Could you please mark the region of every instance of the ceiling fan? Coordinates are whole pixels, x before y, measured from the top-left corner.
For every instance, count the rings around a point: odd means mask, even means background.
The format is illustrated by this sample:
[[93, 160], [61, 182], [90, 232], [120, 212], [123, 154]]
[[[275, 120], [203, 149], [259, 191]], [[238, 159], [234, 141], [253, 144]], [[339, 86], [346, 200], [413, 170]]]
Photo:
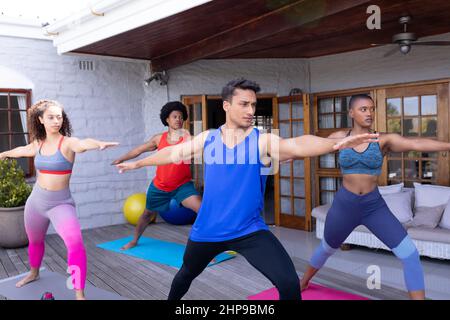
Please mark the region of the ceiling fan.
[[[410, 16], [404, 16], [399, 18], [399, 23], [403, 25], [403, 32], [395, 34], [392, 38], [392, 43], [389, 44], [394, 44], [398, 46], [384, 54], [384, 57], [388, 57], [392, 55], [398, 51], [398, 50], [405, 55], [409, 53], [411, 49], [411, 46], [415, 45], [434, 46], [450, 46], [450, 41], [417, 41], [417, 36], [411, 32], [407, 32], [408, 23], [412, 22]], [[374, 46], [381, 45], [383, 44], [374, 44]]]

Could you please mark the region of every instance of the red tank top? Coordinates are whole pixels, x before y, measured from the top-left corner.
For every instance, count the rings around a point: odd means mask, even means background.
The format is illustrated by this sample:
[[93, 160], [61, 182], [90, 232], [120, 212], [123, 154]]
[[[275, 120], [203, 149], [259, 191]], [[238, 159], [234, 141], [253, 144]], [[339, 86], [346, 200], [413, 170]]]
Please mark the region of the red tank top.
[[[155, 178], [153, 180], [153, 184], [159, 189], [168, 192], [170, 192], [176, 189], [182, 185], [192, 180], [190, 168], [190, 164], [186, 163], [181, 163], [179, 164], [170, 164], [157, 166]], [[168, 143], [167, 138], [168, 132], [165, 132], [161, 137], [157, 150], [160, 150], [168, 146], [172, 145]], [[185, 138], [181, 137], [177, 144], [184, 142]]]

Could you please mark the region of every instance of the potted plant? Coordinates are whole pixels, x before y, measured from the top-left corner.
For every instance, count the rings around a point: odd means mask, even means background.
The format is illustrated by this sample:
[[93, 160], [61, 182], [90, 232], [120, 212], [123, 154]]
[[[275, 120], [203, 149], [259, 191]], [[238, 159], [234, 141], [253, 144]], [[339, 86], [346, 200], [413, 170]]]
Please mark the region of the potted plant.
[[23, 170], [18, 166], [17, 161], [8, 159], [4, 160], [0, 160], [0, 247], [9, 248], [16, 248], [28, 245], [28, 239], [25, 231], [24, 222], [24, 206], [27, 199], [31, 192], [31, 187], [26, 182]]

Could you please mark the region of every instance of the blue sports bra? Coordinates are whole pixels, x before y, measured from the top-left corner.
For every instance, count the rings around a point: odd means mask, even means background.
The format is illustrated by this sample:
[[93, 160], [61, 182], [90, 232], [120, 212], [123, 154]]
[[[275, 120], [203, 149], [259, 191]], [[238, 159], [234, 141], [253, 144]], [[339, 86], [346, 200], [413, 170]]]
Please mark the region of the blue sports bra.
[[[379, 146], [379, 142], [372, 142], [374, 143], [369, 143], [368, 147], [362, 152], [355, 151], [353, 148], [344, 149], [340, 151], [338, 159], [342, 174], [357, 174], [380, 175], [383, 162], [383, 155]], [[349, 136], [351, 131], [348, 132], [347, 136]]]
[[62, 136], [59, 142], [57, 151], [55, 154], [48, 156], [43, 155], [40, 153], [43, 143], [40, 145], [39, 150], [36, 155], [34, 161], [35, 168], [41, 173], [52, 174], [57, 174], [61, 175], [68, 174], [72, 173], [73, 163], [67, 160], [63, 155], [60, 149], [64, 136]]

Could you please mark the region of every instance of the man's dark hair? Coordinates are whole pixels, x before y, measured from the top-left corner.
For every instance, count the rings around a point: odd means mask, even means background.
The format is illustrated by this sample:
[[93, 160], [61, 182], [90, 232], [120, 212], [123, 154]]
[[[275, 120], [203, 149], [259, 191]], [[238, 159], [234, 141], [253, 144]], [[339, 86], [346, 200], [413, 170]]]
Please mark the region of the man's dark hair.
[[261, 90], [259, 85], [256, 82], [248, 80], [244, 78], [240, 78], [231, 81], [227, 83], [225, 87], [223, 87], [221, 97], [222, 95], [222, 100], [225, 101], [231, 102], [231, 100], [233, 96], [236, 89], [251, 90], [255, 92], [255, 94], [259, 92]]
[[374, 103], [373, 98], [366, 94], [357, 94], [352, 96], [351, 97], [348, 105], [349, 109], [351, 109], [355, 103], [359, 100], [370, 100]]
[[170, 101], [172, 102], [167, 102], [161, 109], [160, 115], [160, 119], [162, 123], [164, 126], [168, 126], [168, 124], [166, 120], [173, 111], [178, 111], [182, 112], [184, 122], [188, 117], [187, 113], [187, 109], [185, 105], [178, 101]]

